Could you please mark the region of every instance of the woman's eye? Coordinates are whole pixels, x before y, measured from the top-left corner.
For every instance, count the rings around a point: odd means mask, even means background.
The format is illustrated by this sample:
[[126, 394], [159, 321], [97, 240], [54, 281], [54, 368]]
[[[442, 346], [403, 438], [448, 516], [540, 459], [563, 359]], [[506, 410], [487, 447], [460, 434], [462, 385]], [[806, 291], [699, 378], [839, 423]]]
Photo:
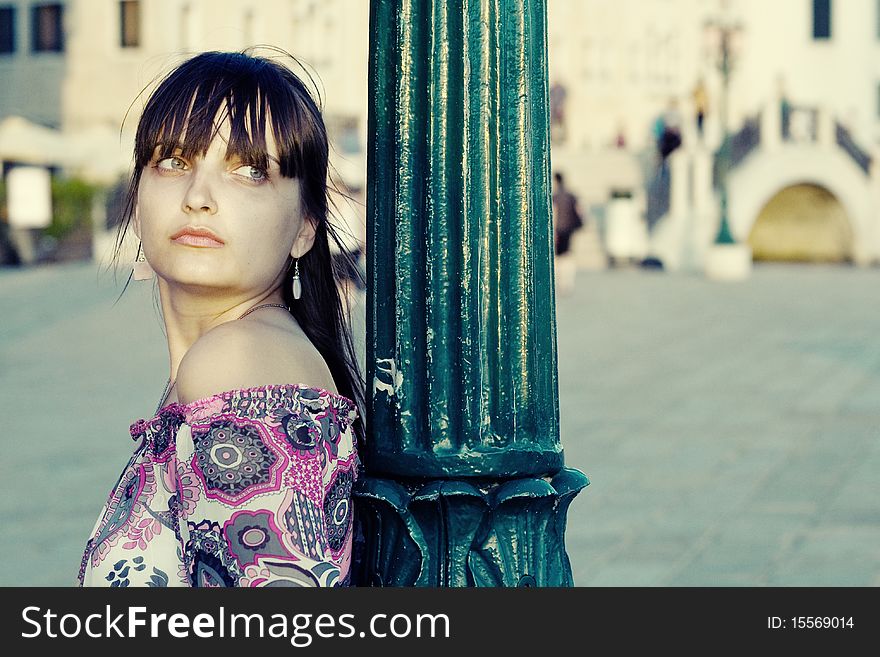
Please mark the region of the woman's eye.
[[242, 176], [252, 182], [262, 182], [268, 178], [266, 172], [252, 165], [243, 165], [234, 170], [234, 174]]
[[171, 156], [159, 160], [156, 165], [157, 168], [165, 170], [186, 170], [187, 166], [185, 161], [179, 157], [175, 156]]

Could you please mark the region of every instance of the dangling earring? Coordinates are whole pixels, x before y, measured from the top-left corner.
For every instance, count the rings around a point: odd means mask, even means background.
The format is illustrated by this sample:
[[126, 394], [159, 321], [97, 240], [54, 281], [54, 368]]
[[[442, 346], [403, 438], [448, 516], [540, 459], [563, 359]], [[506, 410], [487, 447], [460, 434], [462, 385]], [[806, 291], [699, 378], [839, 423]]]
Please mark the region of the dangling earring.
[[154, 277], [154, 271], [146, 260], [142, 248], [142, 243], [139, 243], [137, 256], [135, 261], [133, 264], [133, 276], [134, 280], [148, 280]]
[[295, 263], [294, 274], [292, 280], [292, 293], [294, 301], [301, 299], [302, 289], [298, 265], [298, 259], [295, 259]]

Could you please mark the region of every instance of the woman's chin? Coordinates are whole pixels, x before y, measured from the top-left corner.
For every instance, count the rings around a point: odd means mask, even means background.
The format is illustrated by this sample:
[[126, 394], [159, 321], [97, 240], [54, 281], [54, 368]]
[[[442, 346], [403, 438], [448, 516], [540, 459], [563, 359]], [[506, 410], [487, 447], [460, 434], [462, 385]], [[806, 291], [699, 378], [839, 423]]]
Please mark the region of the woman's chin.
[[191, 264], [182, 264], [162, 270], [157, 270], [157, 274], [167, 285], [189, 289], [212, 289], [223, 287], [222, 282], [228, 276], [223, 276], [217, 267], [211, 267], [201, 266], [199, 262]]

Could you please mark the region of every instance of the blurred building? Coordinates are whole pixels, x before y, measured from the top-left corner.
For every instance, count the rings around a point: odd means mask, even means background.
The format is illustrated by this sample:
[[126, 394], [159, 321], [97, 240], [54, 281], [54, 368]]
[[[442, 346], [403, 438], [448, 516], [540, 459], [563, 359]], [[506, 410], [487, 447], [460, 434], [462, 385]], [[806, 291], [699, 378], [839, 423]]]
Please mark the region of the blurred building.
[[[730, 220], [737, 240], [750, 243], [757, 258], [880, 263], [880, 0], [577, 0], [547, 0], [553, 167], [565, 172], [572, 188], [601, 216], [604, 209], [629, 204], [631, 212], [639, 214], [650, 240], [637, 236], [617, 242], [648, 245], [641, 256], [658, 256], [668, 268], [701, 269], [706, 248], [718, 231], [717, 169], [712, 159], [726, 132], [731, 140], [733, 167], [729, 172]], [[669, 157], [661, 156], [657, 130], [672, 121], [681, 135], [681, 144]], [[724, 83], [720, 58], [720, 25], [728, 33], [727, 124], [721, 125]], [[706, 110], [701, 131], [696, 120], [698, 104]]]
[[[0, 2], [0, 119], [19, 117], [14, 129], [0, 130], [0, 160], [33, 161], [34, 154], [11, 142], [28, 141], [2, 135], [24, 131], [22, 120], [57, 130], [58, 148], [49, 148], [47, 164], [60, 165], [84, 177], [109, 179], [122, 170], [130, 159], [132, 136], [144, 97], [140, 93], [187, 56], [205, 50], [237, 50], [260, 44], [274, 45], [293, 54], [313, 70], [324, 102], [325, 118], [335, 147], [334, 164], [350, 181], [361, 185], [365, 174], [368, 34], [368, 2], [343, 0], [67, 0], [52, 2], [22, 0]], [[87, 144], [99, 145], [92, 153]]]
[[865, 145], [880, 144], [880, 0], [701, 0], [548, 0], [548, 31], [551, 84], [565, 88], [565, 137], [559, 144], [581, 149], [598, 149], [614, 145], [621, 131], [629, 147], [640, 148], [650, 144], [652, 122], [675, 97], [687, 119], [693, 117], [693, 91], [700, 77], [707, 81], [710, 109], [717, 111], [720, 80], [714, 60], [713, 36], [705, 25], [717, 17], [724, 4], [741, 26], [735, 44], [735, 68], [731, 78], [730, 124], [735, 127], [766, 104], [775, 100], [782, 88], [795, 103], [825, 107], [845, 122]]

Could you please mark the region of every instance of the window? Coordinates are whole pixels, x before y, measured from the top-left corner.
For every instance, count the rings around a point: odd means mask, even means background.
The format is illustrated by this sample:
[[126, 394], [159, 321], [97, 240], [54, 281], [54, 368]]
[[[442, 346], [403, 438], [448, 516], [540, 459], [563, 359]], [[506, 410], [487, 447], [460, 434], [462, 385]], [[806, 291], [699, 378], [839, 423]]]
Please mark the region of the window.
[[5, 6], [0, 8], [0, 54], [9, 54], [15, 52], [15, 20], [16, 14], [15, 7]]
[[124, 48], [131, 47], [138, 47], [140, 44], [140, 4], [139, 0], [123, 0], [119, 3], [120, 11], [120, 46]]
[[831, 0], [813, 0], [813, 39], [831, 39]]
[[32, 6], [32, 52], [63, 52], [63, 25], [62, 16], [64, 7], [60, 4], [45, 4]]

